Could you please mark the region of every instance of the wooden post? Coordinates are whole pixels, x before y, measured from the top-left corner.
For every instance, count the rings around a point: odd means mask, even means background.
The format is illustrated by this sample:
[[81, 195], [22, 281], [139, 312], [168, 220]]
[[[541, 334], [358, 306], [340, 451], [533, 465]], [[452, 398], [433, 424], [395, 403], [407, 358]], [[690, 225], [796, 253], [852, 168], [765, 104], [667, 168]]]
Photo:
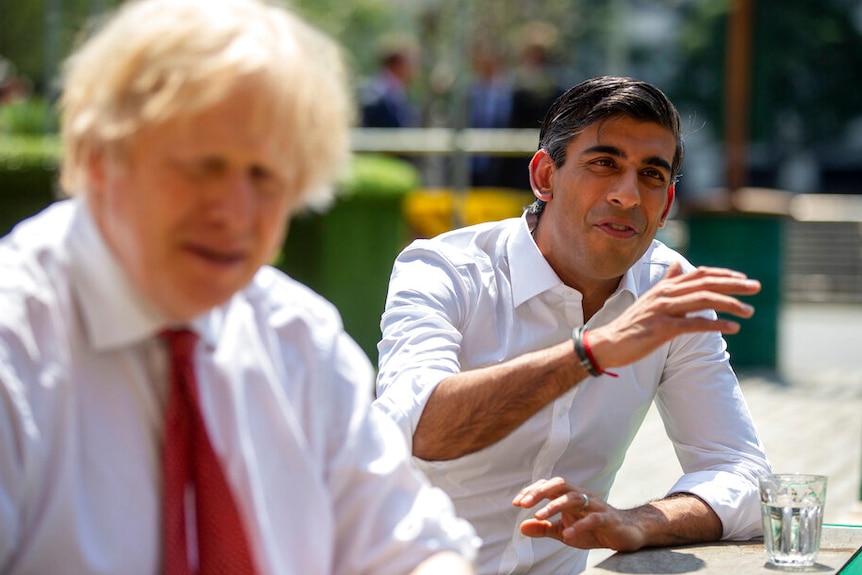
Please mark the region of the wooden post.
[[731, 193], [746, 185], [748, 173], [747, 158], [747, 148], [750, 108], [750, 74], [752, 23], [752, 0], [732, 0], [727, 29], [725, 77], [726, 81], [725, 96], [725, 120], [726, 170], [727, 186]]

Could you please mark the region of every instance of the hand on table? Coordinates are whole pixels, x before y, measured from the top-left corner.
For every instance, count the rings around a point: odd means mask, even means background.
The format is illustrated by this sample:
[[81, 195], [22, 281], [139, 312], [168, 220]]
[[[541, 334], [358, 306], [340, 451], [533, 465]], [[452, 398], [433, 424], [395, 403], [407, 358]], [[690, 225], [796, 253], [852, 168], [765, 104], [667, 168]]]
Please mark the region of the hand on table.
[[522, 522], [520, 528], [522, 534], [531, 537], [552, 537], [568, 545], [582, 549], [605, 548], [621, 551], [633, 551], [642, 547], [646, 541], [639, 528], [625, 512], [615, 508], [586, 490], [571, 486], [558, 476], [548, 480], [540, 480], [522, 489], [513, 501], [513, 505], [524, 508], [531, 508], [543, 501], [549, 501], [536, 511], [533, 518]]

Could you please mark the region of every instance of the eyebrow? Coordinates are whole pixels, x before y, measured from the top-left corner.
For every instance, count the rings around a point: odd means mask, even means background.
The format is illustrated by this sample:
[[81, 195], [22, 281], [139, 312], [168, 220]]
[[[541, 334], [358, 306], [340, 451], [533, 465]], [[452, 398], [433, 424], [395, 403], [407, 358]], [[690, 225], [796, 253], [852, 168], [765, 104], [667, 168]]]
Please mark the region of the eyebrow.
[[[586, 154], [603, 153], [615, 156], [623, 159], [627, 159], [627, 154], [622, 150], [614, 146], [606, 145], [596, 145], [588, 148], [583, 151], [582, 154]], [[647, 165], [663, 168], [670, 172], [671, 170], [671, 164], [665, 159], [659, 156], [650, 156], [644, 160], [644, 164]]]

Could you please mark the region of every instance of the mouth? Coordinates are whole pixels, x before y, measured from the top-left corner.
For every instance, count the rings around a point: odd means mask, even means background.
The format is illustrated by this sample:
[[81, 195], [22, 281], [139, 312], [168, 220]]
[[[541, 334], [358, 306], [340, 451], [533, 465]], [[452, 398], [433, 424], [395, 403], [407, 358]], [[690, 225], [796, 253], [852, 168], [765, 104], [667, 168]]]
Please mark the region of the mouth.
[[216, 249], [200, 245], [188, 245], [187, 251], [198, 258], [211, 265], [222, 267], [231, 267], [242, 263], [245, 259], [245, 252], [238, 249], [234, 250], [228, 249]]
[[638, 233], [637, 229], [633, 226], [629, 224], [618, 222], [606, 221], [597, 224], [597, 227], [607, 234], [615, 238], [626, 239], [636, 236]]

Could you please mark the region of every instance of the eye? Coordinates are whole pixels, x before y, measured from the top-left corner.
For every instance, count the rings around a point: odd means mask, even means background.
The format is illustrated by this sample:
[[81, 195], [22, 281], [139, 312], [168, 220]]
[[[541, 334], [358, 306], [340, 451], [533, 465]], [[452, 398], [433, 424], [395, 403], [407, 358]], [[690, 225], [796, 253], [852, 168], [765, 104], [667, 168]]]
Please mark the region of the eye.
[[666, 181], [666, 177], [664, 173], [657, 169], [649, 168], [642, 171], [641, 174], [646, 177], [660, 183], [664, 183]]
[[183, 160], [178, 160], [174, 163], [178, 170], [187, 176], [194, 178], [201, 178], [217, 176], [223, 173], [226, 168], [226, 163], [215, 157], [204, 157], [195, 159]]
[[615, 167], [616, 163], [612, 158], [606, 157], [601, 157], [593, 160], [591, 162], [592, 165], [600, 168], [611, 168]]
[[284, 189], [284, 182], [273, 170], [261, 165], [252, 165], [248, 171], [249, 176], [258, 190], [264, 193], [271, 194], [277, 193]]
[[264, 167], [257, 165], [253, 165], [249, 170], [249, 174], [254, 181], [259, 182], [266, 182], [274, 177], [270, 171]]

